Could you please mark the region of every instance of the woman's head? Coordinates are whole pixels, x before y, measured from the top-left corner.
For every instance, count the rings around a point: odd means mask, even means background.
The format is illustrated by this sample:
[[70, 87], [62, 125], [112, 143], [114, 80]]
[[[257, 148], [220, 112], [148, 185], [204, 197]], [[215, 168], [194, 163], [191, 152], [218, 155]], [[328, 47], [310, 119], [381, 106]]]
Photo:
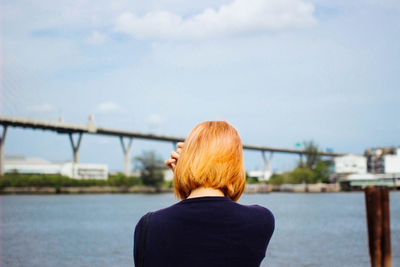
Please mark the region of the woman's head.
[[185, 142], [174, 172], [174, 182], [175, 194], [182, 199], [186, 199], [193, 190], [200, 187], [219, 189], [228, 197], [235, 201], [239, 199], [244, 189], [245, 181], [245, 173], [243, 161], [242, 148], [241, 140], [236, 129], [226, 122], [222, 121], [207, 121], [197, 125], [190, 133]]

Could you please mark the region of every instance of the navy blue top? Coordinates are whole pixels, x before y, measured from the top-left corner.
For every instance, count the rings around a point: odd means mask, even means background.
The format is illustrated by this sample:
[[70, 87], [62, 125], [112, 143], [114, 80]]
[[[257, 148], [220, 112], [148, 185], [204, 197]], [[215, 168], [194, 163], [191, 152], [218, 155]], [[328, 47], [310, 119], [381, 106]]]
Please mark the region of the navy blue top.
[[[144, 259], [145, 267], [171, 266], [176, 267], [182, 266], [201, 267], [227, 266], [232, 267], [246, 267], [259, 266], [265, 256], [266, 250], [274, 229], [274, 215], [267, 209], [257, 205], [248, 206], [239, 204], [226, 197], [201, 197], [182, 200], [176, 204], [164, 209], [159, 210], [153, 213], [149, 221]], [[134, 251], [135, 265], [137, 260], [137, 247], [139, 243], [141, 229], [143, 221], [143, 216], [136, 226], [134, 238]]]

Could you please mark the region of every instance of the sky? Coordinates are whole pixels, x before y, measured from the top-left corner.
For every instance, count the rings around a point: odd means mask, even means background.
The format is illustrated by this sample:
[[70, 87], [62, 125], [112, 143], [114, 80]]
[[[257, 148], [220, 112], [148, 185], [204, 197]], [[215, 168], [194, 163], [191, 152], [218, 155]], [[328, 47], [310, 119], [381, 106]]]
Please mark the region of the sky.
[[[337, 1], [317, 0], [202, 0], [94, 1], [80, 0], [58, 1], [0, 0], [1, 81], [0, 88], [0, 114], [44, 120], [57, 120], [61, 117], [66, 122], [86, 124], [91, 113], [97, 126], [185, 137], [196, 124], [206, 120], [226, 120], [236, 128], [245, 144], [292, 148], [299, 142], [314, 140], [321, 149], [331, 148], [336, 152], [362, 154], [366, 148], [400, 145], [400, 120], [399, 116], [400, 84], [400, 2], [392, 0]], [[17, 154], [59, 161], [72, 160], [72, 152], [67, 135], [11, 127], [6, 135], [5, 154]], [[80, 151], [80, 161], [90, 163], [107, 163], [111, 170], [123, 170], [123, 153], [117, 138], [83, 135]], [[155, 150], [163, 158], [168, 157], [173, 147], [170, 143], [133, 140], [132, 157], [139, 155], [145, 150]], [[298, 156], [274, 154], [271, 167], [276, 171], [292, 169], [298, 160]], [[261, 153], [245, 151], [245, 163], [248, 170], [261, 168]]]

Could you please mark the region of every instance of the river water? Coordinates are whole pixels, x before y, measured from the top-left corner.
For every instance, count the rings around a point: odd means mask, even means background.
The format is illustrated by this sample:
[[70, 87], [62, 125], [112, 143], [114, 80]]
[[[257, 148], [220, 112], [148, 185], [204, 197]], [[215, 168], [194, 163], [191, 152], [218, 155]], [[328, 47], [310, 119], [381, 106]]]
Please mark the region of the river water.
[[[99, 266], [133, 266], [132, 255], [132, 241], [134, 228], [140, 217], [148, 211], [153, 211], [167, 206], [176, 202], [172, 194], [147, 195], [137, 194], [107, 194], [105, 195], [61, 195], [39, 196], [0, 196], [1, 215], [0, 220], [0, 254], [2, 267], [29, 266], [29, 267], [78, 266], [94, 267]], [[368, 246], [363, 193], [334, 193], [308, 194], [273, 193], [269, 194], [244, 194], [238, 203], [245, 204], [258, 204], [267, 207], [275, 214], [276, 228], [262, 266], [369, 266]], [[400, 192], [390, 192], [391, 205], [392, 255], [393, 266], [400, 266]]]

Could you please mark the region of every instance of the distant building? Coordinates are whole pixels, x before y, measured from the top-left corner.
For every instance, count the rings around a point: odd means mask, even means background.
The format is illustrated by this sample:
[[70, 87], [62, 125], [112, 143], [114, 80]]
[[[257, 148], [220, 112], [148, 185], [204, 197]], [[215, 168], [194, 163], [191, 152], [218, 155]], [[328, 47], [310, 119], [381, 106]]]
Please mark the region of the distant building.
[[400, 148], [392, 147], [382, 147], [380, 148], [367, 149], [364, 154], [365, 155], [367, 172], [363, 173], [354, 173], [346, 175], [340, 177], [342, 181], [346, 183], [351, 187], [358, 187], [362, 188], [369, 185], [382, 186], [386, 186], [398, 188], [400, 185]]
[[337, 174], [345, 174], [362, 173], [366, 173], [367, 171], [367, 158], [361, 155], [351, 154], [346, 154], [346, 155], [335, 157], [333, 161], [333, 172]]
[[380, 148], [367, 149], [365, 152], [365, 156], [367, 157], [368, 168], [368, 172], [375, 173], [400, 173], [400, 148], [392, 147], [382, 147]]
[[268, 181], [272, 175], [272, 171], [268, 170], [263, 171], [261, 170], [253, 170], [248, 172], [248, 176], [259, 179], [257, 180], [260, 181]]
[[82, 179], [107, 179], [108, 175], [108, 166], [105, 164], [92, 164], [84, 163], [62, 162], [51, 162], [43, 159], [37, 158], [27, 158], [23, 155], [17, 154], [19, 155], [6, 155], [4, 165], [5, 173], [37, 174], [60, 174], [71, 178]]

